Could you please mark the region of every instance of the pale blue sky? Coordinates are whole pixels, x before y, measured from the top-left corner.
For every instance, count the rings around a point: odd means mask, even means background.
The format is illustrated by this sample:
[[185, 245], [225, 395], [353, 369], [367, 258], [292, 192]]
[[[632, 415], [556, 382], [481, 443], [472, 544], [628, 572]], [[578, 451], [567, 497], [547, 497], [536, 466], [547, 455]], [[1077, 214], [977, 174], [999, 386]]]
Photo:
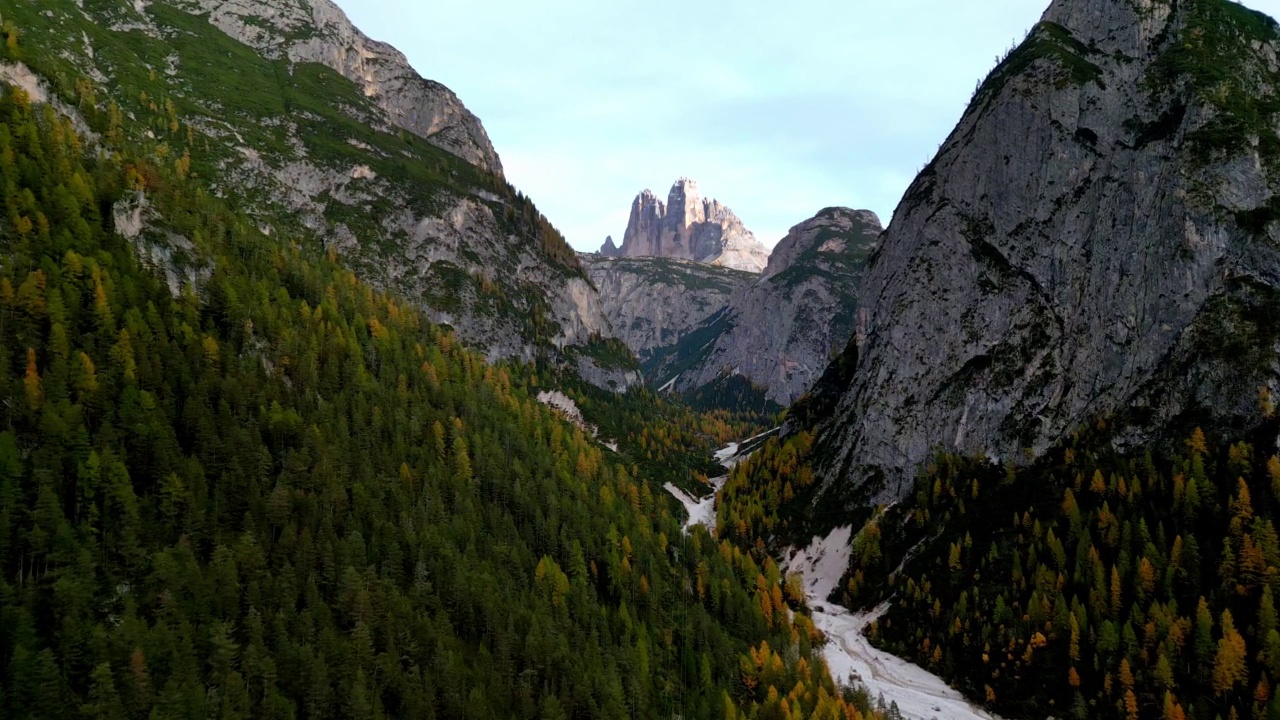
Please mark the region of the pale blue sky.
[[[703, 192], [729, 205], [768, 247], [792, 226], [831, 204], [873, 209], [887, 223], [903, 192], [958, 120], [976, 84], [1040, 16], [1048, 0], [801, 0], [651, 1], [643, 4], [590, 0], [336, 0], [368, 35], [399, 47], [424, 76], [448, 85], [481, 118], [503, 161], [509, 180], [530, 196], [577, 250], [595, 251], [610, 233], [620, 242], [633, 197], [646, 186], [663, 196], [678, 176], [696, 178]], [[1280, 0], [1250, 0], [1246, 5], [1280, 15]]]

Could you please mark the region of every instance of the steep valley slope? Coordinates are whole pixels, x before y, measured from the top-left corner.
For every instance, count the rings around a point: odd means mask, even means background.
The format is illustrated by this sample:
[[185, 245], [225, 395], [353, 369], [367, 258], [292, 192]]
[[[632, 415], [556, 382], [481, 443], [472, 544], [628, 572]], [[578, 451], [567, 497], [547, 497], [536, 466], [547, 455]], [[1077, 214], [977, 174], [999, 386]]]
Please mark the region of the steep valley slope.
[[916, 470], [938, 449], [1021, 464], [1039, 457], [1095, 418], [1113, 418], [1120, 445], [1140, 448], [1196, 425], [1230, 434], [1256, 428], [1259, 408], [1279, 391], [1280, 304], [1280, 143], [1275, 21], [1233, 3], [1204, 0], [1135, 3], [1106, 0], [1058, 0], [1028, 37], [980, 86], [958, 126], [907, 192], [866, 271], [858, 342], [844, 363], [855, 367], [848, 386], [832, 388], [817, 450], [828, 486], [880, 502], [898, 501], [909, 493]]
[[[213, 192], [241, 203], [265, 232], [313, 235], [370, 283], [409, 299], [436, 322], [450, 325], [491, 359], [549, 360], [604, 387], [624, 389], [640, 380], [634, 362], [612, 337], [596, 291], [561, 236], [531, 202], [504, 181], [500, 160], [480, 122], [447, 88], [419, 76], [397, 50], [365, 37], [330, 0], [167, 0], [152, 2], [19, 1], [3, 10], [39, 52], [7, 64], [2, 73], [13, 78], [30, 66], [56, 96], [71, 92], [78, 76], [100, 88], [128, 88], [105, 97], [115, 114], [109, 134], [137, 124], [173, 149], [194, 144], [186, 171], [207, 181]], [[141, 233], [148, 227], [146, 208], [127, 208]], [[152, 233], [157, 244], [166, 243], [162, 233]]]
[[869, 211], [830, 207], [791, 229], [774, 249], [766, 270], [753, 282], [734, 291], [723, 309], [649, 362], [645, 370], [659, 386], [670, 382], [676, 391], [689, 393], [739, 376], [760, 389], [767, 400], [785, 408], [810, 390], [835, 354], [843, 350], [855, 331], [863, 269], [882, 232], [879, 219]]
[[1225, 0], [1152, 1], [1055, 0], [1029, 35], [981, 84], [959, 125], [908, 191], [868, 263], [855, 342], [828, 367], [812, 394], [792, 407], [784, 430], [732, 473], [719, 492], [715, 523], [722, 539], [787, 552], [847, 527], [849, 567], [827, 600], [883, 613], [867, 630], [872, 643], [932, 670], [1004, 717], [1155, 719], [1272, 717], [1280, 714], [1280, 628], [1274, 601], [1280, 569], [1280, 465], [1276, 398], [1280, 367], [1280, 229], [1277, 198], [1280, 166], [1280, 29], [1274, 19]]
[[[294, 119], [333, 123], [334, 135], [310, 131], [306, 154], [347, 149], [350, 138], [383, 149], [371, 171], [466, 184], [478, 178], [452, 151], [470, 152], [458, 135], [442, 138], [449, 152], [395, 133], [365, 133], [310, 101], [330, 91], [356, 104], [347, 79], [313, 67], [277, 65], [278, 82], [257, 88], [256, 56], [200, 19], [163, 4], [85, 2], [86, 22], [78, 5], [38, 2], [0, 9], [4, 76], [0, 86], [0, 404], [7, 416], [0, 434], [0, 718], [418, 718], [721, 717], [760, 720], [796, 713], [821, 720], [878, 720], [865, 698], [834, 684], [818, 656], [820, 636], [765, 555], [683, 530], [678, 506], [660, 489], [667, 480], [694, 487], [698, 465], [672, 460], [757, 431], [727, 414], [699, 415], [641, 392], [620, 396], [578, 381], [566, 394], [619, 442], [616, 452], [541, 403], [549, 363], [490, 362], [420, 308], [421, 298], [376, 287], [350, 255], [320, 241], [326, 231], [240, 194], [253, 192], [226, 153], [234, 133], [280, 139], [272, 125], [224, 127], [227, 137], [196, 128], [278, 100], [303, 106]], [[205, 86], [167, 93], [165, 61], [176, 47], [184, 73], [201, 73]], [[63, 56], [87, 35], [102, 66], [101, 79]], [[510, 201], [477, 200], [501, 217]], [[550, 263], [555, 245], [547, 245], [530, 262]], [[561, 262], [563, 286], [582, 278]]]

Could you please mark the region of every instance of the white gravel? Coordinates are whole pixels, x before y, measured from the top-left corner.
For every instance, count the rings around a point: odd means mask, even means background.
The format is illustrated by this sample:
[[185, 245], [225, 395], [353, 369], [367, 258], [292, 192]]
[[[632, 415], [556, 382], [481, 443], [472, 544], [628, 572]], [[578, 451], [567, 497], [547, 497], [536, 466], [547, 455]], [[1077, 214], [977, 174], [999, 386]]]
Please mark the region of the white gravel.
[[940, 678], [907, 661], [873, 647], [865, 634], [866, 628], [886, 613], [888, 605], [883, 605], [870, 612], [851, 613], [845, 608], [825, 601], [847, 568], [851, 552], [851, 527], [842, 527], [823, 538], [815, 538], [809, 547], [794, 553], [784, 564], [789, 570], [804, 573], [804, 585], [815, 624], [829, 638], [823, 652], [833, 678], [844, 684], [855, 683], [866, 687], [873, 701], [882, 696], [886, 704], [895, 703], [905, 719], [912, 720], [1001, 720], [994, 715], [973, 705]]
[[689, 517], [684, 526], [686, 533], [695, 525], [701, 524], [706, 526], [709, 532], [715, 533], [715, 503], [717, 494], [728, 479], [727, 476], [711, 479], [712, 492], [702, 500], [695, 499], [670, 482], [663, 487], [674, 496], [687, 510]]

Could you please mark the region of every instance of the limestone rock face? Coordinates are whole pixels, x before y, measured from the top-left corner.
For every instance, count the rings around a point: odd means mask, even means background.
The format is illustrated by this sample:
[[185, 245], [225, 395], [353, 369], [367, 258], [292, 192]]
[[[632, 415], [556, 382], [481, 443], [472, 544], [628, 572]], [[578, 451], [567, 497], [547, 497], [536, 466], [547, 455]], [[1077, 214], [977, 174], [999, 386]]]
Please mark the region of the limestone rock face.
[[466, 109], [454, 93], [441, 84], [422, 78], [410, 65], [402, 53], [391, 46], [372, 40], [354, 26], [342, 10], [330, 0], [179, 0], [183, 6], [207, 14], [210, 22], [232, 37], [273, 59], [285, 58], [295, 63], [314, 62], [331, 68], [358, 85], [363, 93], [384, 112], [387, 124], [407, 130], [489, 172], [501, 174], [501, 163], [479, 119]]
[[[658, 257], [687, 260], [756, 273], [762, 272], [768, 261], [768, 252], [730, 209], [714, 199], [703, 199], [695, 181], [683, 177], [673, 185], [665, 204], [649, 190], [643, 191], [633, 202], [630, 218], [619, 255], [626, 257]], [[609, 242], [600, 254], [607, 254]]]
[[829, 207], [810, 219], [794, 227], [776, 247], [762, 276], [734, 291], [722, 310], [686, 336], [651, 369], [654, 384], [662, 385], [672, 380], [675, 391], [692, 391], [738, 375], [762, 390], [766, 399], [785, 407], [810, 390], [835, 353], [843, 349], [854, 332], [863, 270], [883, 228], [874, 212]]
[[757, 276], [747, 272], [706, 265], [685, 260], [643, 257], [632, 258], [608, 257], [602, 254], [582, 256], [582, 261], [599, 292], [603, 308], [615, 334], [629, 346], [643, 365], [652, 359], [656, 351], [673, 346], [713, 315], [724, 309], [734, 291], [753, 282]]
[[938, 449], [1021, 463], [1040, 455], [1086, 423], [1107, 417], [1121, 447], [1171, 440], [1196, 424], [1232, 433], [1258, 426], [1262, 401], [1280, 391], [1280, 223], [1280, 118], [1271, 99], [1280, 89], [1275, 21], [1223, 0], [1117, 2], [1113, 0], [1056, 0], [1030, 35], [983, 83], [959, 125], [906, 193], [866, 272], [858, 339], [840, 366], [853, 368], [851, 379], [820, 400], [833, 414], [821, 422], [815, 451], [824, 481], [850, 501], [894, 501], [909, 493], [915, 470]]
[[617, 257], [621, 257], [621, 252], [614, 242], [612, 236], [608, 236], [598, 255], [608, 258]]

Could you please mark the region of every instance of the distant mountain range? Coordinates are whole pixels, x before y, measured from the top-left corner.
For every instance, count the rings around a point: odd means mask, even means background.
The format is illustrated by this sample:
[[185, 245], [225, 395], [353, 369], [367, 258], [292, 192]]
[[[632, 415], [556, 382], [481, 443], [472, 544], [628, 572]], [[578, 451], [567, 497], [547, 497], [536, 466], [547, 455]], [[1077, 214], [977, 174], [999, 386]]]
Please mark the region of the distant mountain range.
[[647, 190], [636, 198], [621, 249], [609, 238], [599, 254], [582, 256], [589, 274], [601, 293], [602, 304], [613, 328], [638, 356], [651, 385], [715, 405], [786, 406], [808, 391], [833, 355], [843, 349], [854, 329], [861, 273], [882, 229], [875, 213], [833, 207], [796, 226], [764, 260], [764, 249], [729, 209], [714, 200], [700, 201], [696, 182], [685, 178], [675, 182], [665, 205]]

